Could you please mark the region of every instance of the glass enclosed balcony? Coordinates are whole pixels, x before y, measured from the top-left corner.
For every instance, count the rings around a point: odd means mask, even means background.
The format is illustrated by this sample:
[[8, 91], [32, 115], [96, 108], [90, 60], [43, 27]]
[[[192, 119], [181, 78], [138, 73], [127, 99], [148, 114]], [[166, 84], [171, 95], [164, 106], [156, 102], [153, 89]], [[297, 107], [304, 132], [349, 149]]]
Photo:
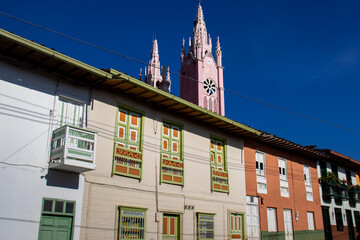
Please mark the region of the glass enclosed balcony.
[[95, 155], [97, 133], [93, 131], [88, 130], [71, 126], [65, 125], [53, 131], [50, 160], [49, 167], [52, 169], [56, 169], [68, 171], [81, 173], [82, 172], [93, 170], [96, 168], [95, 159], [96, 161]]

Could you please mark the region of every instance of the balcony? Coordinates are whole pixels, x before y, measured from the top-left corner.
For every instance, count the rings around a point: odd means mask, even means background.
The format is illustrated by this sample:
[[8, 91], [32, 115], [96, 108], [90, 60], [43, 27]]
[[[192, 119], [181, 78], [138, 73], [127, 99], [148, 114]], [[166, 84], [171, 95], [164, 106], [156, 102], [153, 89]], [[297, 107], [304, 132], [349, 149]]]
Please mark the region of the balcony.
[[182, 160], [178, 160], [167, 158], [163, 156], [161, 158], [161, 182], [162, 182], [179, 185], [183, 185], [184, 183], [184, 165]]
[[331, 173], [327, 173], [327, 176], [319, 178], [319, 182], [321, 186], [322, 190], [323, 200], [327, 202], [329, 202], [333, 197], [337, 202], [341, 203], [341, 201], [345, 200], [349, 200], [349, 202], [360, 202], [360, 186], [354, 185], [349, 184], [346, 180], [341, 180]]
[[96, 168], [95, 159], [95, 155], [97, 133], [93, 131], [65, 125], [53, 131], [49, 168], [62, 170], [80, 173], [83, 172], [93, 170]]
[[228, 176], [228, 172], [219, 170], [211, 169], [211, 175], [212, 191], [225, 192], [229, 193]]
[[138, 151], [128, 149], [120, 147], [115, 144], [115, 148], [113, 162], [114, 160], [113, 169], [113, 174], [125, 176], [134, 178], [141, 179], [142, 165], [142, 153]]

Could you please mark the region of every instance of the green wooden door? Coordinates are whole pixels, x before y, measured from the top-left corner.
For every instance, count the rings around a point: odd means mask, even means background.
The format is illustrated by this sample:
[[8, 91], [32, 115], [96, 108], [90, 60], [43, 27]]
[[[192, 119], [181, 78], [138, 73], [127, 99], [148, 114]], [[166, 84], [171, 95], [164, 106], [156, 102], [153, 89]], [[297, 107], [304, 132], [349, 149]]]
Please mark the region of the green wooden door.
[[162, 239], [171, 240], [179, 240], [180, 238], [180, 216], [178, 215], [163, 214], [163, 235]]
[[323, 218], [324, 230], [325, 240], [331, 240], [333, 239], [332, 235], [331, 224], [330, 220], [329, 207], [322, 206], [322, 212]]
[[71, 238], [72, 224], [72, 217], [64, 216], [49, 216], [43, 215], [40, 222], [39, 240], [70, 240]]
[[243, 239], [244, 233], [244, 219], [243, 214], [231, 213], [230, 216], [230, 235], [231, 239]]

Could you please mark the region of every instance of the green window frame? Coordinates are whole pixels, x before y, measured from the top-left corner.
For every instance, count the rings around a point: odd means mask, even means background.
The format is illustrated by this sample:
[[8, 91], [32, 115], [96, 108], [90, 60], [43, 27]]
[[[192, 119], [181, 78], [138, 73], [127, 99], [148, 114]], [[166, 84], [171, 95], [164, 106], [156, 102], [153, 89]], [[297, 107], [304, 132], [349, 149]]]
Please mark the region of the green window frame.
[[118, 175], [134, 178], [141, 179], [142, 173], [142, 155], [143, 149], [142, 149], [144, 125], [144, 112], [119, 104], [117, 109], [115, 129], [114, 147], [113, 162], [113, 174]]
[[172, 121], [163, 119], [162, 123], [161, 134], [161, 168], [160, 179], [161, 183], [167, 183], [172, 184], [179, 185], [183, 186], [184, 182], [184, 173], [183, 150], [183, 125]]
[[141, 240], [145, 239], [145, 232], [146, 210], [148, 209], [139, 208], [125, 207], [119, 206], [119, 226], [118, 239], [130, 240], [131, 239], [137, 239]]
[[75, 201], [71, 201], [56, 199], [49, 198], [45, 198], [43, 199], [42, 208], [42, 214], [62, 215], [73, 216], [75, 215]]
[[327, 175], [326, 162], [322, 161], [320, 161], [320, 165], [319, 163], [320, 167], [321, 177], [326, 177]]
[[[42, 203], [41, 212], [41, 216], [39, 230], [39, 235], [38, 239], [41, 240], [49, 238], [46, 232], [52, 232], [51, 236], [55, 237], [60, 235], [56, 235], [60, 231], [62, 237], [65, 233], [64, 230], [68, 229], [69, 233], [68, 237], [70, 240], [73, 239], [74, 226], [74, 222], [76, 207], [76, 203], [75, 201], [50, 198], [43, 198]], [[45, 235], [42, 235], [44, 231]], [[67, 226], [65, 225], [70, 224]]]
[[197, 228], [198, 238], [199, 240], [203, 240], [214, 239], [214, 226], [215, 226], [214, 222], [214, 218], [215, 214], [197, 213]]
[[211, 190], [213, 191], [230, 193], [229, 192], [228, 174], [227, 167], [226, 153], [227, 151], [226, 140], [222, 138], [211, 136], [210, 139], [210, 154], [211, 176]]

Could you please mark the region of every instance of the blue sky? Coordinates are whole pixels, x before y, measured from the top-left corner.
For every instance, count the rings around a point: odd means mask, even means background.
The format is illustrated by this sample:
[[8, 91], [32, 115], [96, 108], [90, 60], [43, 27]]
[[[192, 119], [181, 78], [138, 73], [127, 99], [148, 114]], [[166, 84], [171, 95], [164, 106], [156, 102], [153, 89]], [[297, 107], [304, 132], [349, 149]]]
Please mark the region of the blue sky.
[[[321, 123], [270, 107], [229, 93], [225, 94], [226, 116], [230, 118], [255, 128], [303, 145], [316, 145], [320, 148], [328, 148], [360, 161], [359, 141], [360, 135], [360, 89], [360, 2], [355, 0], [341, 1], [274, 0], [254, 1], [226, 1], [204, 0], [202, 2], [207, 29], [214, 41], [219, 35], [223, 54], [224, 78], [225, 89], [318, 119], [355, 130], [351, 131]], [[64, 1], [0, 1], [0, 11], [142, 61], [149, 62], [153, 37], [156, 34], [159, 45], [160, 63], [169, 66], [171, 71], [177, 73], [180, 68], [180, 55], [182, 39], [192, 36], [193, 21], [196, 15], [197, 0], [169, 1], [162, 0], [148, 1]], [[0, 27], [47, 46], [98, 68], [114, 68], [133, 76], [137, 77], [142, 64], [93, 48], [0, 15]], [[179, 76], [171, 74], [173, 94], [179, 96]]]

